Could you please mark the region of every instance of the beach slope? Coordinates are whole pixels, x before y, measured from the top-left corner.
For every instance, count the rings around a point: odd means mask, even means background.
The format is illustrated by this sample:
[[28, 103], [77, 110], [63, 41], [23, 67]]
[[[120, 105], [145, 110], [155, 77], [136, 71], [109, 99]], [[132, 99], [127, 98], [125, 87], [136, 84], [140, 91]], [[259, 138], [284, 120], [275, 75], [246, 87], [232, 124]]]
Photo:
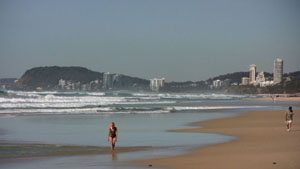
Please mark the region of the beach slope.
[[160, 167], [174, 169], [180, 169], [184, 168], [193, 169], [272, 169], [300, 169], [300, 111], [296, 109], [292, 130], [289, 132], [286, 131], [284, 120], [285, 111], [281, 110], [282, 111], [261, 111], [249, 112], [237, 117], [218, 119], [203, 122], [195, 123], [196, 126], [201, 126], [204, 128], [197, 128], [177, 130], [174, 132], [198, 132], [217, 133], [238, 136], [239, 138], [233, 141], [215, 145], [204, 147], [194, 150], [188, 154], [179, 156], [144, 160], [136, 162], [139, 165], [147, 166], [150, 164], [154, 167]]

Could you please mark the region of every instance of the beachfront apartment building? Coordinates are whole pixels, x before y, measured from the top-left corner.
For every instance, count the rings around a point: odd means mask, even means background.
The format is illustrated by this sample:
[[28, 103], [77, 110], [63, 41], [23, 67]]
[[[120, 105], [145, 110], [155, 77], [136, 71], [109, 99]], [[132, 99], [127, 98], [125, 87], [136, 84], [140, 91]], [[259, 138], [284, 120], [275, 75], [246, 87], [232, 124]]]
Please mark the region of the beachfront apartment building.
[[253, 64], [251, 65], [250, 66], [250, 70], [249, 68], [250, 73], [249, 76], [250, 84], [255, 84], [256, 82], [256, 66], [257, 65]]
[[248, 77], [243, 77], [242, 80], [242, 85], [249, 85], [250, 83], [250, 78]]
[[263, 81], [265, 82], [260, 82], [259, 85], [261, 87], [265, 87], [273, 85], [273, 81]]
[[65, 89], [64, 88], [66, 84], [66, 80], [60, 79], [58, 83], [58, 85], [61, 89]]
[[165, 78], [159, 78], [161, 79], [157, 78], [153, 78], [155, 79], [150, 79], [150, 88], [152, 91], [156, 91], [157, 92], [163, 87], [164, 87], [165, 82]]
[[113, 85], [113, 74], [112, 74], [109, 72], [105, 72], [103, 75], [103, 84], [102, 88], [105, 89], [112, 89]]
[[274, 84], [280, 83], [282, 81], [283, 77], [283, 59], [276, 58], [278, 59], [274, 60], [274, 65], [273, 80]]
[[216, 80], [214, 80], [212, 85], [214, 89], [215, 88], [221, 88], [223, 85], [223, 81], [222, 81], [218, 79]]
[[256, 85], [259, 85], [261, 87], [265, 87], [273, 85], [273, 81], [266, 81], [266, 79], [264, 73], [265, 72], [259, 72], [256, 78]]
[[265, 77], [264, 72], [259, 72], [257, 75], [256, 79], [256, 83], [266, 82], [265, 81]]

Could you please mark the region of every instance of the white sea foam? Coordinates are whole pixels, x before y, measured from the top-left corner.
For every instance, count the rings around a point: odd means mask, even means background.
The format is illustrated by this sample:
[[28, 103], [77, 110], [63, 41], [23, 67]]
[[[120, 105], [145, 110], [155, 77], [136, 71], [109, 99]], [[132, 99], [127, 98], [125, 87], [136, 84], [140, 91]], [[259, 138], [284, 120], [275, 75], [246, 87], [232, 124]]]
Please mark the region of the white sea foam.
[[144, 98], [151, 98], [160, 99], [158, 98], [167, 99], [236, 99], [248, 97], [244, 95], [234, 95], [216, 94], [182, 94], [164, 93], [134, 93], [131, 95]]
[[177, 111], [184, 110], [211, 110], [228, 109], [240, 109], [245, 108], [243, 109], [252, 108], [262, 108], [266, 106], [199, 106], [189, 107], [179, 106], [175, 106], [173, 107], [169, 107], [166, 109], [171, 110], [179, 110]]
[[169, 111], [167, 110], [163, 110], [143, 111], [127, 110], [117, 111], [110, 108], [86, 108], [81, 108], [79, 109], [75, 108], [73, 109], [16, 109], [4, 110], [0, 110], [0, 114], [11, 114], [9, 115], [16, 114], [144, 114], [149, 113], [147, 114], [160, 113], [169, 113]]
[[92, 93], [88, 93], [88, 95], [95, 96], [104, 96], [106, 94], [102, 92], [90, 92]]
[[123, 102], [117, 103], [122, 105], [125, 104], [135, 104], [139, 105], [144, 104], [173, 104], [177, 102], [175, 101], [141, 101], [135, 102], [137, 101], [134, 101], [130, 102]]
[[74, 107], [95, 106], [100, 106], [116, 104], [123, 104], [121, 105], [130, 104], [166, 104], [177, 103], [174, 101], [146, 101], [126, 100], [125, 98], [117, 97], [65, 97], [50, 96], [48, 95], [44, 98], [35, 98], [37, 99], [29, 98], [0, 98], [0, 108], [42, 108], [51, 107], [55, 108]]
[[[8, 96], [0, 97], [0, 114], [6, 114], [13, 113], [11, 114], [24, 113], [45, 113], [49, 114], [66, 113], [108, 113], [163, 113], [186, 110], [203, 110], [226, 109], [249, 108], [246, 106], [180, 106], [176, 105], [177, 102], [184, 103], [192, 100], [193, 103], [200, 102], [203, 100], [218, 99], [231, 99], [242, 98], [246, 96], [235, 95], [213, 94], [186, 94], [164, 93], [148, 93], [114, 92], [110, 93], [96, 92], [57, 92], [57, 91], [41, 92], [8, 91], [9, 95]], [[122, 108], [116, 108], [117, 104]], [[138, 107], [134, 107], [135, 104]]]
[[41, 109], [37, 108], [33, 109], [10, 109], [0, 110], [0, 114], [24, 114], [28, 113], [47, 114], [130, 114], [161, 113], [168, 113], [176, 111], [197, 110], [211, 110], [232, 109], [240, 109], [259, 108], [263, 108], [267, 106], [193, 106], [195, 107], [178, 106], [170, 107], [172, 106], [168, 107], [155, 108], [151, 107], [104, 107], [82, 108], [77, 108], [57, 109], [53, 109], [49, 108], [45, 109]]

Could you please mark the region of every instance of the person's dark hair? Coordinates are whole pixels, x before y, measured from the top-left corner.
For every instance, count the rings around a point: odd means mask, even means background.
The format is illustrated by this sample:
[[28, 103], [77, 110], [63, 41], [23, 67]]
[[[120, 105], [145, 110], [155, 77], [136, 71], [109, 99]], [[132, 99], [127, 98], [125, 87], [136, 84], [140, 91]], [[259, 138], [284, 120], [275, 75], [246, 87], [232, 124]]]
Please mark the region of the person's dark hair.
[[293, 109], [292, 111], [292, 106], [289, 106], [289, 109], [292, 113]]

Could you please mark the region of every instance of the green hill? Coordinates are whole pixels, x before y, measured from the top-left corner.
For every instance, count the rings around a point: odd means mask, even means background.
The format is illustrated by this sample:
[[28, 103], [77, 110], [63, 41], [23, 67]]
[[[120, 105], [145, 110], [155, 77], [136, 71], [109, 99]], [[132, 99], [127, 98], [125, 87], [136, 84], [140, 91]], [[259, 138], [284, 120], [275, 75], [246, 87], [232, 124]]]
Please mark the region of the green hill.
[[24, 74], [17, 82], [15, 86], [17, 89], [28, 90], [34, 90], [38, 87], [40, 87], [44, 89], [50, 89], [57, 85], [59, 80], [62, 79], [72, 81], [74, 82], [87, 83], [93, 80], [100, 79], [101, 81], [103, 77], [103, 73], [92, 71], [86, 68], [80, 67], [65, 67], [52, 66], [48, 67], [38, 67], [27, 70]]
[[[44, 90], [50, 90], [57, 89], [58, 83], [60, 79], [73, 82], [80, 82], [80, 84], [87, 84], [94, 80], [98, 80], [103, 81], [103, 73], [90, 70], [86, 68], [80, 67], [67, 67], [51, 66], [49, 67], [37, 67], [26, 71], [18, 81], [14, 84], [14, 89], [23, 90], [36, 90], [38, 87]], [[115, 85], [116, 89], [138, 88], [149, 87], [149, 80], [123, 75], [120, 75]]]

